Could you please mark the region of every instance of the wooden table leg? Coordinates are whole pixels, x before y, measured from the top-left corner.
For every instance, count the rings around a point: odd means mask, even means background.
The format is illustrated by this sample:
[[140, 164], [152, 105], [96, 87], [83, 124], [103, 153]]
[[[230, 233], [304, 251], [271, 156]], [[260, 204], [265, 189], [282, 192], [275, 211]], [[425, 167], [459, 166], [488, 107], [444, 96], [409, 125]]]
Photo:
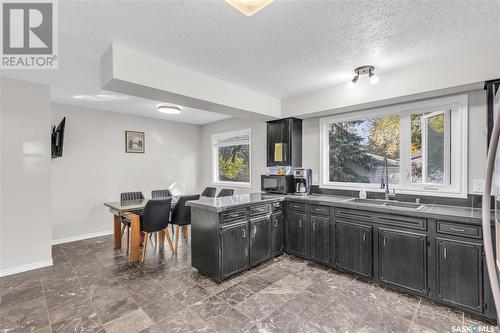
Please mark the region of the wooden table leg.
[[127, 216], [130, 219], [131, 223], [131, 231], [130, 229], [131, 235], [130, 255], [130, 259], [131, 263], [139, 261], [140, 257], [140, 219], [138, 215], [134, 214], [131, 214]]
[[114, 215], [114, 248], [116, 249], [120, 249], [121, 247], [121, 217], [118, 215]]

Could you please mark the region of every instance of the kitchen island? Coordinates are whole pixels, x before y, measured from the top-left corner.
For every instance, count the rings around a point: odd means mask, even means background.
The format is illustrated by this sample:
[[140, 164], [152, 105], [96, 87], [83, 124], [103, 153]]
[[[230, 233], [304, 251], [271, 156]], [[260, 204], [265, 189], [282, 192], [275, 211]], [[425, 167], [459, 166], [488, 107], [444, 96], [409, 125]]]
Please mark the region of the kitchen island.
[[202, 273], [217, 281], [221, 281], [282, 253], [284, 249], [284, 231], [282, 205], [284, 197], [280, 196], [266, 196], [259, 193], [252, 193], [228, 197], [214, 198], [201, 197], [200, 200], [187, 202], [191, 209], [191, 238], [192, 266]]
[[436, 302], [461, 309], [473, 315], [490, 320], [495, 318], [493, 302], [484, 260], [480, 209], [476, 208], [354, 198], [341, 196], [319, 195], [300, 196], [288, 195], [246, 194], [225, 198], [206, 198], [188, 203], [192, 208], [192, 266], [217, 281], [221, 281], [268, 260], [284, 252], [308, 260], [382, 284], [389, 288], [431, 299]]

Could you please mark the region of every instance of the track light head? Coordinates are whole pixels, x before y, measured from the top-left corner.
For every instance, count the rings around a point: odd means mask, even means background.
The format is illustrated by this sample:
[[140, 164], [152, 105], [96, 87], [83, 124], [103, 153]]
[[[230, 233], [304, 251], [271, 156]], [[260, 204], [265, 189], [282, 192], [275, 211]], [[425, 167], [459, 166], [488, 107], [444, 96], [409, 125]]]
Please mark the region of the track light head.
[[355, 75], [352, 80], [347, 83], [347, 86], [350, 88], [354, 87], [355, 84], [358, 80], [360, 75], [367, 75], [369, 76], [369, 80], [371, 84], [377, 84], [380, 78], [373, 73], [374, 69], [374, 66], [368, 65], [365, 66], [363, 66], [357, 67], [354, 71]]

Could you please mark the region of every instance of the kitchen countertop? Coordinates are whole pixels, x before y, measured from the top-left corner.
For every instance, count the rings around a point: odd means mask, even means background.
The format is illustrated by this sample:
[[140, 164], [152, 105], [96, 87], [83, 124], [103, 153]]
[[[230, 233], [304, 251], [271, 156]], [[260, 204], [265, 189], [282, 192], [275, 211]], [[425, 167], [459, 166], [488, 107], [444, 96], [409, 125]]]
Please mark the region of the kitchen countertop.
[[270, 203], [278, 201], [283, 201], [286, 196], [273, 195], [269, 195], [261, 193], [252, 193], [248, 194], [242, 194], [225, 197], [215, 198], [200, 196], [200, 200], [189, 201], [185, 204], [192, 207], [205, 209], [219, 212], [238, 207], [242, 207], [260, 203]]
[[[270, 203], [283, 200], [304, 201], [310, 203], [321, 204], [335, 207], [401, 215], [419, 217], [430, 219], [443, 219], [458, 222], [479, 225], [482, 220], [482, 214], [481, 209], [468, 207], [430, 204], [423, 204], [422, 209], [417, 210], [414, 208], [387, 206], [382, 206], [378, 204], [352, 202], [353, 197], [341, 196], [319, 195], [312, 194], [307, 196], [291, 195], [279, 195], [259, 193], [251, 193], [218, 198], [200, 197], [200, 200], [192, 201], [188, 202], [187, 205], [198, 208], [206, 209], [219, 212], [238, 207], [242, 207], [260, 203]], [[491, 219], [493, 223], [494, 220], [494, 214], [492, 210]]]

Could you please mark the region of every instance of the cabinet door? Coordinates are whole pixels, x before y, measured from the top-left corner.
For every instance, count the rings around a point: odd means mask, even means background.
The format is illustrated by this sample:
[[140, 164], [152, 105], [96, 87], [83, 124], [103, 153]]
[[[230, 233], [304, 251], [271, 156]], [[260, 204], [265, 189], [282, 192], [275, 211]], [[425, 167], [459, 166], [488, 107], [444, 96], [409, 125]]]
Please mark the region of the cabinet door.
[[327, 217], [322, 217], [311, 215], [310, 219], [311, 235], [310, 239], [311, 249], [311, 259], [325, 264], [329, 264], [330, 260], [330, 255], [329, 251], [330, 247], [330, 219]]
[[279, 254], [283, 251], [284, 244], [284, 240], [283, 233], [284, 232], [283, 225], [283, 213], [272, 214], [271, 229], [271, 256], [275, 256]]
[[258, 218], [250, 221], [250, 265], [253, 266], [268, 259], [270, 255], [270, 250], [269, 246], [270, 242], [270, 219], [269, 215], [264, 217]]
[[423, 294], [427, 294], [427, 236], [422, 234], [408, 232], [381, 228], [379, 232], [379, 280], [416, 292]]
[[306, 214], [291, 213], [288, 214], [288, 241], [287, 248], [290, 253], [300, 256], [305, 257], [307, 253], [306, 252], [307, 247], [306, 244]]
[[436, 256], [437, 288], [436, 295], [439, 300], [446, 302], [476, 311], [482, 311], [483, 305], [482, 274], [483, 270], [482, 249], [482, 245], [468, 242], [436, 238]]
[[221, 234], [222, 258], [222, 274], [223, 278], [241, 272], [249, 267], [249, 252], [248, 229], [248, 222], [242, 222], [235, 224], [223, 228]]
[[275, 161], [275, 151], [277, 143], [282, 143], [283, 123], [278, 121], [274, 121], [267, 124], [267, 166], [280, 165], [282, 164], [282, 161]]
[[337, 220], [335, 223], [335, 243], [336, 255], [335, 264], [341, 269], [353, 272], [366, 277], [371, 277], [373, 273], [372, 272], [373, 263], [372, 254], [372, 227], [345, 221], [341, 221]]

